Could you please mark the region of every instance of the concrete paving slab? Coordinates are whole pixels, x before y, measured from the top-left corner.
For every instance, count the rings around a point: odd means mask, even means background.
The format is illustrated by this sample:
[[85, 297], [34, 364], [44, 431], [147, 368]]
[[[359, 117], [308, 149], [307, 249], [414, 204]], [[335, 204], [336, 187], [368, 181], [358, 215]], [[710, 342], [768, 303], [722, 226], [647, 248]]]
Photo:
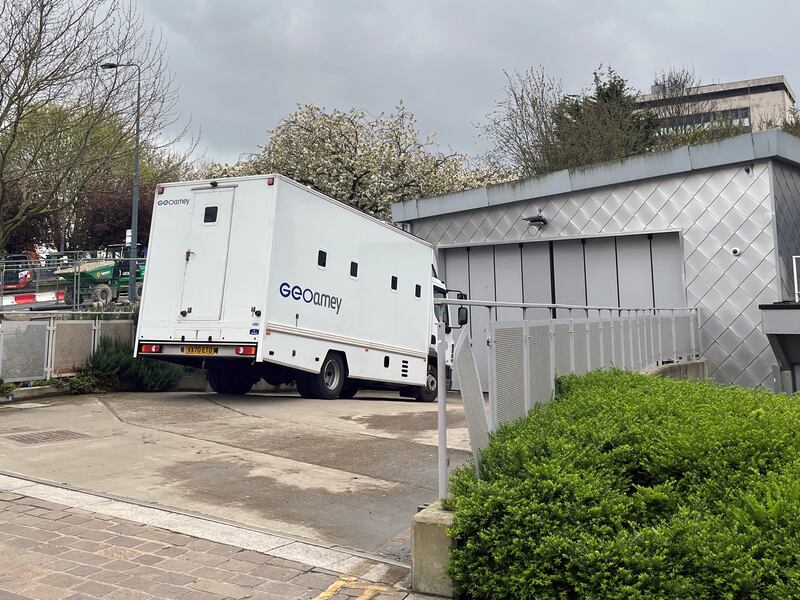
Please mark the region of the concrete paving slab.
[[[21, 411], [0, 410], [0, 468], [113, 496], [135, 499], [145, 504], [164, 506], [298, 539], [313, 540], [329, 547], [356, 548], [394, 560], [408, 562], [410, 550], [409, 523], [418, 505], [436, 499], [436, 447], [429, 443], [435, 436], [435, 404], [423, 404], [382, 396], [358, 398], [352, 401], [322, 401], [270, 394], [236, 397], [186, 392], [165, 394], [114, 394], [98, 399], [92, 397], [55, 399], [45, 407]], [[44, 432], [58, 430], [72, 431], [85, 436], [80, 439], [26, 446], [7, 436], [16, 432]], [[448, 403], [448, 419], [456, 433], [463, 428], [463, 408], [456, 402]], [[151, 513], [149, 523], [177, 528], [181, 518]], [[104, 501], [109, 516], [129, 518], [129, 507]], [[450, 452], [452, 466], [462, 464], [470, 454], [455, 447]], [[457, 435], [452, 435], [456, 446], [462, 445]]]

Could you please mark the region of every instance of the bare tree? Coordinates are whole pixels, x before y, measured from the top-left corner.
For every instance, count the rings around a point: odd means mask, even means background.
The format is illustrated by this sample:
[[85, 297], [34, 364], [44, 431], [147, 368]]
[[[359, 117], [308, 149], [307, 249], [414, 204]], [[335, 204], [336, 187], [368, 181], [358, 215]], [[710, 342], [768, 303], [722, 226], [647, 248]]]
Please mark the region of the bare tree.
[[174, 119], [175, 90], [167, 70], [162, 40], [146, 28], [135, 6], [122, 0], [0, 0], [0, 249], [5, 248], [10, 235], [30, 218], [59, 212], [71, 206], [91, 185], [92, 181], [130, 160], [136, 109], [137, 68], [102, 71], [97, 67], [101, 62], [136, 63], [141, 69], [141, 124], [143, 145], [159, 146], [158, 133]]
[[556, 158], [558, 143], [555, 115], [564, 98], [561, 81], [550, 77], [542, 67], [532, 68], [522, 73], [504, 72], [506, 76], [505, 97], [496, 103], [495, 110], [488, 115], [488, 122], [481, 126], [483, 131], [495, 147], [492, 153], [495, 159], [522, 176], [534, 176], [556, 170]]
[[683, 145], [702, 143], [736, 135], [745, 129], [735, 116], [719, 109], [717, 102], [699, 94], [702, 82], [692, 69], [685, 67], [672, 67], [656, 74], [652, 88], [652, 98], [647, 105], [659, 121], [661, 134], [657, 136], [656, 148], [670, 148]]

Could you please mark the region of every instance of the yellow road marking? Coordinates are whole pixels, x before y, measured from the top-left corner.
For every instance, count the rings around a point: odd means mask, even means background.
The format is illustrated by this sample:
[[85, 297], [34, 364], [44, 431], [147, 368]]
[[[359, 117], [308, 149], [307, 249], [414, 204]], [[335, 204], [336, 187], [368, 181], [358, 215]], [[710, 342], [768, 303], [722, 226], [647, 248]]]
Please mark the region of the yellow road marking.
[[334, 582], [324, 591], [313, 600], [328, 600], [338, 593], [341, 589], [358, 590], [362, 590], [362, 594], [355, 600], [368, 600], [377, 594], [383, 592], [390, 593], [394, 590], [384, 585], [371, 583], [361, 583], [354, 577], [344, 576]]

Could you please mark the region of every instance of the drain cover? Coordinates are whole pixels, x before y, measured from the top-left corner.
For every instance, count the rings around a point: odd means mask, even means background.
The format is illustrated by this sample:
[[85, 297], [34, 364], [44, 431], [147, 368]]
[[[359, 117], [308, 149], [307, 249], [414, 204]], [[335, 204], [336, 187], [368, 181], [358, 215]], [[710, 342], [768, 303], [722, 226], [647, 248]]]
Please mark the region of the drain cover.
[[5, 435], [4, 437], [22, 444], [31, 445], [49, 443], [89, 438], [89, 436], [76, 432], [68, 430], [55, 430], [53, 431], [46, 431], [9, 435]]

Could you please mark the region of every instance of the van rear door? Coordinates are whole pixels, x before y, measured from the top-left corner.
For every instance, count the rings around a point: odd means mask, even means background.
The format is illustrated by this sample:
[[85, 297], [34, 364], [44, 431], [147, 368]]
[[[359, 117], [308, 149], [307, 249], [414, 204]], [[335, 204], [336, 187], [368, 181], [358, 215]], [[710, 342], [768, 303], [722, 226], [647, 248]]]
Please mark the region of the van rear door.
[[184, 256], [185, 263], [181, 298], [180, 321], [218, 321], [221, 317], [227, 266], [235, 190], [234, 186], [220, 186], [216, 188], [195, 190], [191, 223], [187, 246]]

